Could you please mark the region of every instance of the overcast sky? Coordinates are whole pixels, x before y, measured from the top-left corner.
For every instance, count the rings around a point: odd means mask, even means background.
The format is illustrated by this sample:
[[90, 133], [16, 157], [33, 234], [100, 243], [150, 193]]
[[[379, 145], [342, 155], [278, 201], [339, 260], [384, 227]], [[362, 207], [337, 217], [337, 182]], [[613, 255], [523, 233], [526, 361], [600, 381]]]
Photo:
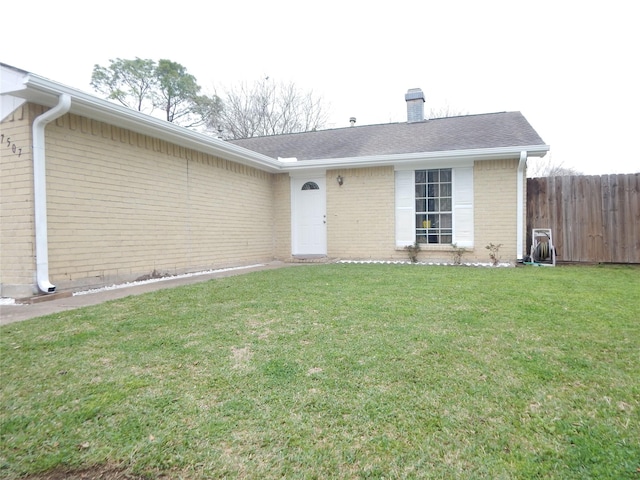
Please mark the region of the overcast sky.
[[228, 86], [269, 76], [276, 81], [293, 82], [323, 98], [330, 112], [329, 127], [347, 127], [351, 116], [357, 117], [357, 125], [406, 121], [405, 92], [410, 88], [422, 88], [426, 97], [425, 110], [446, 106], [469, 114], [520, 110], [550, 147], [553, 161], [589, 174], [640, 172], [640, 154], [636, 144], [640, 134], [640, 70], [639, 63], [640, 31], [635, 3], [629, 0], [587, 1], [538, 0], [529, 2], [484, 0], [450, 1], [419, 0], [386, 2], [351, 0], [312, 2], [276, 0], [230, 0], [165, 2], [140, 0], [100, 2], [35, 0], [11, 3], [3, 12], [0, 61], [93, 94], [89, 83], [94, 64], [107, 66], [111, 58], [169, 59], [184, 65], [208, 94]]

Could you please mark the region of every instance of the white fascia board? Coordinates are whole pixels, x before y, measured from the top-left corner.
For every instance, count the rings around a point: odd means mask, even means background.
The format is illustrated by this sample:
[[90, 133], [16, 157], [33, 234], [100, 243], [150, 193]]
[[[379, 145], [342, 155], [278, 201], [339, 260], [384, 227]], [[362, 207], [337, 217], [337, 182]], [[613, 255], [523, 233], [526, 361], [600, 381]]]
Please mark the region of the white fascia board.
[[216, 156], [272, 173], [281, 171], [282, 162], [214, 137], [202, 134], [174, 124], [107, 101], [32, 74], [23, 75], [22, 88], [13, 88], [12, 95], [37, 104], [51, 107], [57, 104], [59, 96], [66, 93], [71, 97], [71, 113], [120, 127], [174, 144]]
[[528, 156], [543, 157], [549, 150], [549, 145], [531, 145], [529, 146], [519, 146], [432, 152], [423, 152], [415, 153], [331, 159], [316, 159], [300, 161], [295, 164], [283, 165], [283, 170], [290, 172], [320, 168], [332, 169], [343, 168], [359, 168], [381, 166], [393, 166], [395, 170], [408, 170], [417, 166], [432, 165], [461, 166], [471, 166], [474, 161], [519, 158], [521, 152], [526, 151]]
[[[303, 169], [289, 170], [289, 178], [304, 178], [312, 176], [322, 176], [326, 174], [327, 168], [321, 167], [315, 166], [317, 167]], [[286, 171], [286, 166], [285, 169]]]

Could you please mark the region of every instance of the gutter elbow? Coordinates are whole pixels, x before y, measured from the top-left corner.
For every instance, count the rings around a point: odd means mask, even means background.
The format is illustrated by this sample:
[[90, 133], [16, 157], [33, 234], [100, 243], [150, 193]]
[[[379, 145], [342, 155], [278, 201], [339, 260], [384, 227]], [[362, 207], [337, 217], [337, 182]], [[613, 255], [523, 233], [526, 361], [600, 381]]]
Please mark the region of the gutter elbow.
[[[38, 278], [37, 281], [38, 288], [41, 292], [49, 294], [54, 293], [55, 293], [56, 289], [55, 285], [51, 284], [48, 278]], [[40, 275], [37, 276], [40, 277]]]
[[524, 173], [526, 167], [527, 157], [527, 151], [521, 151], [520, 154], [520, 158], [518, 166], [518, 172], [523, 173]]

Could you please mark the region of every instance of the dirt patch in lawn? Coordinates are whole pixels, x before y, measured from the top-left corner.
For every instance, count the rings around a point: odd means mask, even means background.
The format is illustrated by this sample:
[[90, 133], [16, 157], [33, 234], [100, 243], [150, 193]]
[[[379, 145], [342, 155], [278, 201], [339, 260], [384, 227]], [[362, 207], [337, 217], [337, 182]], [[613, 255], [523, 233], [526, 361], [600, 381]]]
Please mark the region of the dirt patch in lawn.
[[[22, 480], [144, 480], [149, 478], [133, 474], [125, 469], [119, 467], [107, 465], [98, 465], [90, 468], [80, 469], [58, 468], [49, 471], [22, 477]], [[162, 479], [168, 477], [160, 476], [154, 476], [154, 478]]]

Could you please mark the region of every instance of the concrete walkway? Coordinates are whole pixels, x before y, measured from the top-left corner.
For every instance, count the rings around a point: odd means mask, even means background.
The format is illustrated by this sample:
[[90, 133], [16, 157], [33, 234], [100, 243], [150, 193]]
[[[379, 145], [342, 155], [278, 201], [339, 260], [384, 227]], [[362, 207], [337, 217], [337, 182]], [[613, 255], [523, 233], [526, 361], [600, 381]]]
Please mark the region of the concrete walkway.
[[257, 271], [300, 265], [295, 263], [272, 262], [243, 268], [231, 269], [222, 269], [216, 272], [166, 279], [132, 286], [72, 296], [70, 291], [53, 294], [49, 296], [42, 296], [32, 299], [33, 303], [10, 305], [0, 305], [0, 325], [5, 325], [11, 323], [60, 312], [98, 304], [111, 300], [122, 298], [133, 295], [138, 295], [167, 288], [203, 282], [208, 280], [244, 274]]

